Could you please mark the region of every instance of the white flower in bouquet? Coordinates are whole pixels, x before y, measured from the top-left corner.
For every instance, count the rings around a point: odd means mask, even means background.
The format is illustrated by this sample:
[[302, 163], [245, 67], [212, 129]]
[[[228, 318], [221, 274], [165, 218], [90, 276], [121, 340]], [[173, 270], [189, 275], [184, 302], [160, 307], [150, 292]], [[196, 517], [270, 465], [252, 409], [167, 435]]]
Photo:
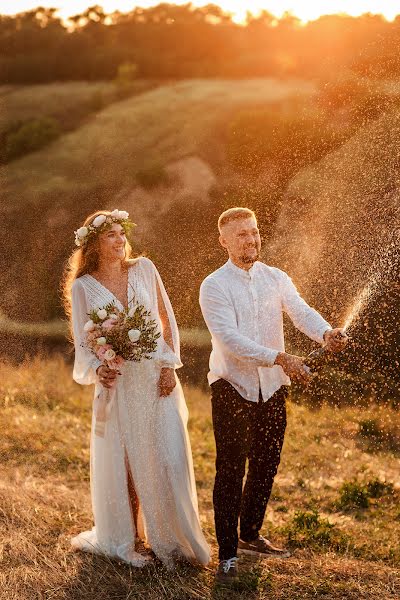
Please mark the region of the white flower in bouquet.
[[107, 350], [104, 355], [104, 359], [107, 361], [111, 361], [115, 359], [116, 358], [116, 354], [114, 350], [110, 348], [110, 349]]
[[92, 225], [95, 227], [100, 227], [106, 220], [106, 216], [104, 215], [99, 215], [93, 220]]
[[130, 341], [134, 343], [138, 341], [141, 335], [141, 333], [139, 330], [135, 329], [132, 329], [128, 331], [128, 336], [130, 340]]
[[129, 218], [129, 213], [126, 211], [118, 211], [118, 218], [121, 220], [125, 220]]
[[84, 326], [84, 331], [87, 332], [91, 331], [93, 330], [95, 326], [93, 320], [92, 321], [91, 319], [87, 321]]
[[120, 211], [117, 209], [116, 209], [111, 212], [111, 217], [116, 218], [116, 219], [120, 218]]
[[88, 315], [94, 326], [88, 323], [87, 328], [92, 327], [94, 328], [86, 332], [85, 344], [100, 360], [105, 362], [112, 368], [119, 368], [124, 361], [130, 361], [139, 362], [143, 360], [152, 358], [157, 349], [158, 341], [161, 335], [156, 321], [151, 318], [151, 314], [143, 305], [137, 304], [130, 310], [119, 310], [113, 302], [103, 307], [98, 306], [92, 309]]

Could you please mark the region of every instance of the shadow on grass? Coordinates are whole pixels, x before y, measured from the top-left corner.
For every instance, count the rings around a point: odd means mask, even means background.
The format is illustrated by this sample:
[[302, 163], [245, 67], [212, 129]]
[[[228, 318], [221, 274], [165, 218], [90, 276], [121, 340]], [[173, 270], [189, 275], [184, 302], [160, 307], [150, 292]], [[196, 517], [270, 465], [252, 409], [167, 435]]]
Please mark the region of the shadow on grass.
[[212, 600], [257, 600], [265, 597], [265, 593], [270, 591], [272, 579], [270, 572], [266, 572], [263, 568], [263, 561], [259, 558], [246, 557], [241, 559], [239, 563], [239, 580], [231, 584], [225, 585], [218, 584], [214, 581], [212, 586], [211, 595]]
[[247, 558], [240, 561], [239, 581], [229, 586], [222, 586], [215, 583], [213, 568], [197, 568], [186, 564], [180, 565], [173, 570], [169, 570], [157, 562], [140, 569], [131, 567], [119, 561], [96, 555], [81, 554], [70, 583], [61, 589], [49, 590], [57, 599], [68, 600], [196, 600], [202, 599], [223, 600], [260, 600], [271, 588], [271, 574], [263, 567], [260, 559]]
[[143, 568], [134, 568], [120, 561], [101, 556], [87, 554], [82, 556], [73, 581], [63, 589], [63, 593], [58, 598], [65, 600], [183, 600], [209, 597], [209, 569], [197, 568], [186, 564], [177, 566], [174, 570], [169, 570], [157, 561]]

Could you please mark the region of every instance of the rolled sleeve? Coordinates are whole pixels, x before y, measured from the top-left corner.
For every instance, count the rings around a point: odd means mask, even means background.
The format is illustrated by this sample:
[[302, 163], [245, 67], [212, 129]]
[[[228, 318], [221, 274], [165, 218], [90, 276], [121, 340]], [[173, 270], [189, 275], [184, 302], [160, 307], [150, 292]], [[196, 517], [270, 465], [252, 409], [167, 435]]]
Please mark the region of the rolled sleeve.
[[332, 329], [329, 323], [313, 308], [308, 305], [300, 295], [290, 277], [285, 273], [281, 271], [280, 284], [282, 303], [283, 309], [289, 316], [296, 328], [315, 341], [321, 344], [324, 342], [323, 336], [326, 331]]

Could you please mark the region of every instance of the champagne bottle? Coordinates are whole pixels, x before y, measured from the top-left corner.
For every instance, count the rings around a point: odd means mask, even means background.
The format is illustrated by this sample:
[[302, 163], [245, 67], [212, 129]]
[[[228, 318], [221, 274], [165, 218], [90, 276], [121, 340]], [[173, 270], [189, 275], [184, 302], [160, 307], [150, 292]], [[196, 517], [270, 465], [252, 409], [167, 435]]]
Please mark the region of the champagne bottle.
[[329, 362], [332, 352], [327, 351], [325, 347], [320, 347], [308, 354], [303, 363], [309, 368], [312, 373], [317, 373]]
[[[329, 363], [332, 358], [333, 354], [331, 351], [327, 350], [326, 345], [315, 350], [308, 354], [303, 363], [309, 368], [311, 372], [317, 374], [325, 365]], [[338, 338], [342, 338], [346, 336], [339, 332], [336, 336]]]

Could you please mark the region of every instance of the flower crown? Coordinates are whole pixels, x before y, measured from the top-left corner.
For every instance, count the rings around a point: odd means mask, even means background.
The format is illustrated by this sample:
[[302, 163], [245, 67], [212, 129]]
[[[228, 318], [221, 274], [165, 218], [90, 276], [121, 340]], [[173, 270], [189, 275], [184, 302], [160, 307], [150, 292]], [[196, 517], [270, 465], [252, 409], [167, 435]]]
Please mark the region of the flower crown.
[[125, 233], [129, 233], [130, 229], [136, 225], [129, 218], [129, 213], [125, 211], [120, 211], [116, 209], [109, 215], [100, 214], [94, 218], [91, 224], [81, 227], [75, 231], [75, 244], [80, 247], [85, 245], [90, 237], [104, 232], [114, 223], [119, 223], [124, 229]]

